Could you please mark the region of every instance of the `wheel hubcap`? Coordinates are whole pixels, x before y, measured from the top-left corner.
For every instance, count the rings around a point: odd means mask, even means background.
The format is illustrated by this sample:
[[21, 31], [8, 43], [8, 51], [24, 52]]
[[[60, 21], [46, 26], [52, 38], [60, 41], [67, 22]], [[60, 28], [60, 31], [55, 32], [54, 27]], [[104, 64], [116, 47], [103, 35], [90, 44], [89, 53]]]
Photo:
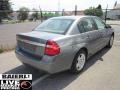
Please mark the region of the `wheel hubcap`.
[[113, 44], [113, 41], [114, 39], [112, 35], [110, 42], [110, 46], [114, 45]]
[[85, 63], [85, 58], [86, 60], [85, 54], [80, 54], [78, 57], [76, 67], [79, 72], [83, 67]]

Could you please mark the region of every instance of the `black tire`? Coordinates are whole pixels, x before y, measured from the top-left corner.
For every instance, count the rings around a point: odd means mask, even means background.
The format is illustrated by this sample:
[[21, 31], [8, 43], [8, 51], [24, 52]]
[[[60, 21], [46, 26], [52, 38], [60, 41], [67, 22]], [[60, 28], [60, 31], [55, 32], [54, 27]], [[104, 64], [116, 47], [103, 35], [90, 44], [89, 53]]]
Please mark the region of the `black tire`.
[[[76, 55], [74, 59], [70, 70], [72, 72], [70, 73], [76, 74], [80, 73], [83, 69], [85, 65], [87, 57], [87, 54], [85, 50], [80, 50]], [[78, 57], [82, 54], [86, 55], [85, 56], [85, 61], [83, 67], [79, 70], [77, 69]]]
[[[107, 46], [107, 48], [111, 48], [113, 45], [114, 38], [113, 34], [110, 38], [109, 42]], [[111, 44], [111, 42], [112, 38], [113, 40]]]

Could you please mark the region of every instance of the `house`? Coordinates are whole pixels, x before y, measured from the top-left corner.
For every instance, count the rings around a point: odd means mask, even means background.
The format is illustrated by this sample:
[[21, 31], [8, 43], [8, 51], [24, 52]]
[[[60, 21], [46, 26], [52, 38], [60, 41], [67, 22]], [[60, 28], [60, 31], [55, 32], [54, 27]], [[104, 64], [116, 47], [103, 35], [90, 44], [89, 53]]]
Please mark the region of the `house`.
[[116, 3], [118, 2], [116, 1], [113, 7], [113, 9], [109, 10], [107, 13], [107, 19], [118, 20], [120, 20], [120, 3]]

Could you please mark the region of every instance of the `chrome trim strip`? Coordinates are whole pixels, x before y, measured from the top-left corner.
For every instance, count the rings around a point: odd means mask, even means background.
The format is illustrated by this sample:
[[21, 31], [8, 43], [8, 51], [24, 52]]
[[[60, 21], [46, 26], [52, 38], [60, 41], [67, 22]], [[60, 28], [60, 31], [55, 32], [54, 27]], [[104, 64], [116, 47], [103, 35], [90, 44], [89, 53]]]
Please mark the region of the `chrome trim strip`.
[[39, 46], [45, 47], [45, 44], [43, 44], [36, 42], [31, 41], [18, 38], [16, 39], [19, 41], [20, 41], [31, 44]]

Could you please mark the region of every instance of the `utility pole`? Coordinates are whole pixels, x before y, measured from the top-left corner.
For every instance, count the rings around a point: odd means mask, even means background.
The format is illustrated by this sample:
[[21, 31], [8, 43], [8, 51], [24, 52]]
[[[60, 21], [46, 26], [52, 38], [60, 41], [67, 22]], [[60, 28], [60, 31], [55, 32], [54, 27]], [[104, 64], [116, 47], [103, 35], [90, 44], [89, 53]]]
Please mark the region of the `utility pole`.
[[64, 9], [62, 9], [62, 16], [64, 16]]
[[60, 11], [60, 0], [58, 0], [58, 14]]
[[105, 15], [105, 24], [107, 19], [107, 14], [108, 4], [107, 5]]
[[77, 14], [77, 5], [75, 5], [75, 17]]
[[41, 23], [43, 21], [43, 17], [42, 12], [40, 5], [39, 6], [40, 13], [41, 19]]

